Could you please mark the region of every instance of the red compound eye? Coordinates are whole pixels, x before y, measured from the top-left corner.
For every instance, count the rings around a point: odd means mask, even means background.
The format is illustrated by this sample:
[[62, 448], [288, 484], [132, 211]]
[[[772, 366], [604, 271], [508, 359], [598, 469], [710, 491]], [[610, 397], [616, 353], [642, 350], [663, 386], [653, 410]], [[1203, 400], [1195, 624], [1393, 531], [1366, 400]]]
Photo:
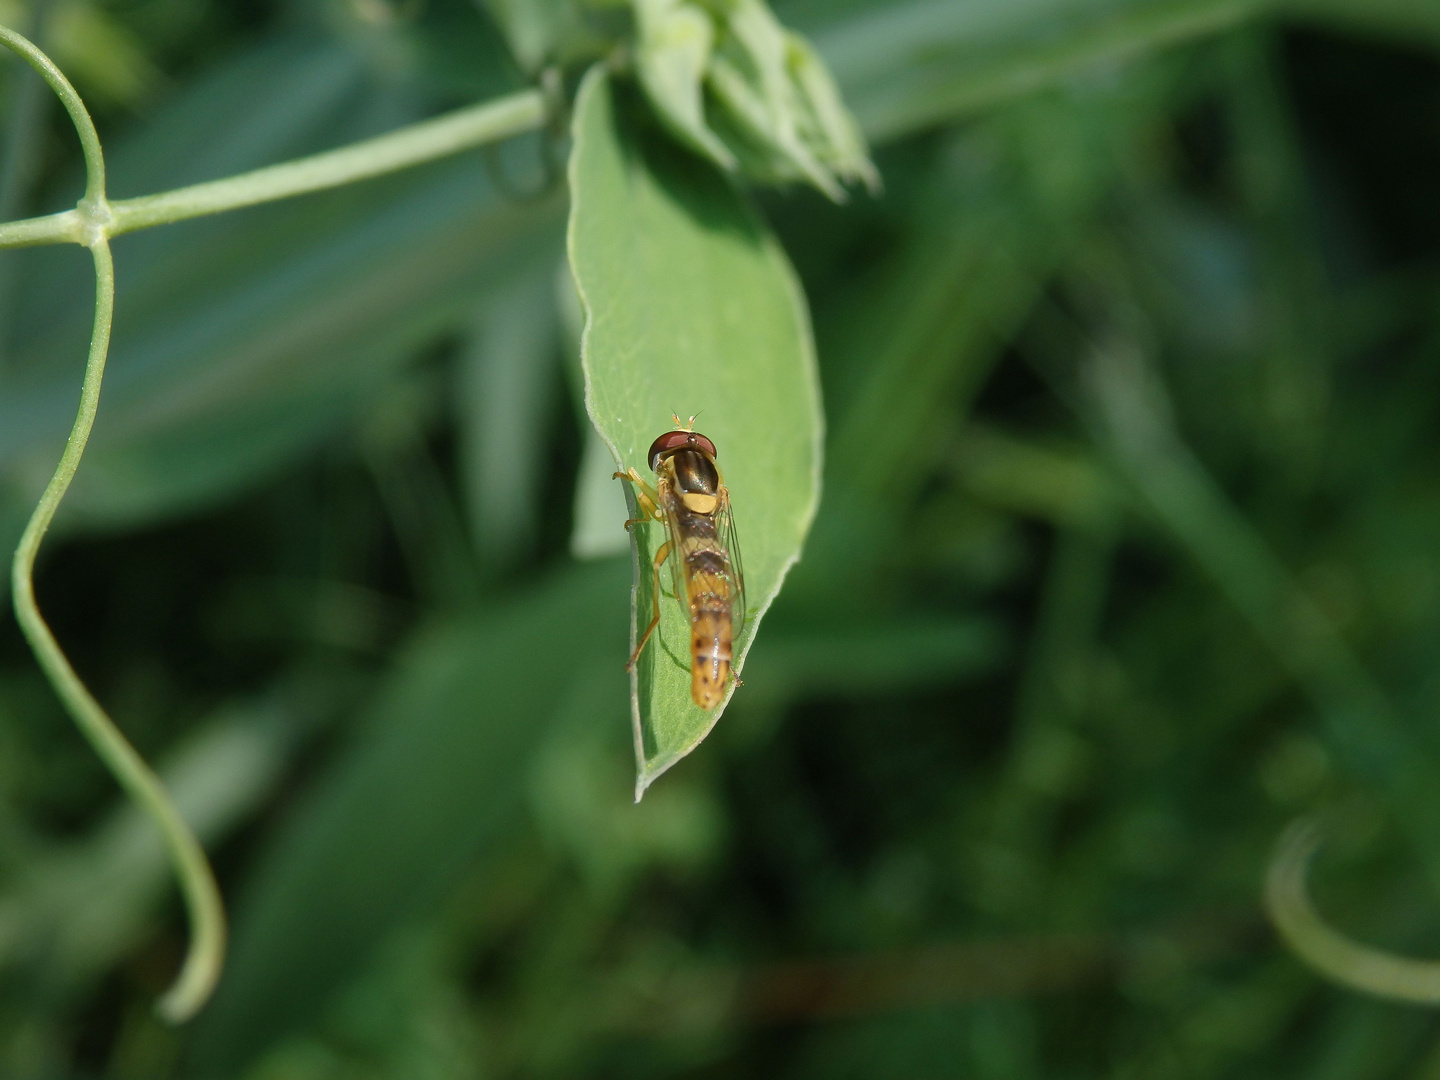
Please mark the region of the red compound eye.
[[707, 437], [700, 433], [683, 430], [674, 430], [661, 435], [652, 444], [649, 450], [648, 459], [652, 471], [658, 472], [658, 465], [663, 458], [683, 449], [696, 449], [713, 460], [717, 455], [714, 443]]

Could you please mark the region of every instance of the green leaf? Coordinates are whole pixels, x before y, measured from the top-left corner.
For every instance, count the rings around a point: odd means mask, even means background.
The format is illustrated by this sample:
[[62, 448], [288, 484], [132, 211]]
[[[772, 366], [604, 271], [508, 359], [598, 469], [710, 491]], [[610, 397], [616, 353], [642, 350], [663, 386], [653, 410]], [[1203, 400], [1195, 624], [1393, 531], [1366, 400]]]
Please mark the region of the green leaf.
[[725, 32], [711, 70], [711, 85], [720, 101], [727, 107], [741, 137], [753, 141], [779, 176], [789, 171], [807, 180], [834, 201], [843, 201], [843, 189], [818, 157], [819, 148], [801, 136], [805, 112], [788, 61], [790, 37], [761, 0], [735, 0], [725, 6]]
[[880, 178], [869, 158], [861, 130], [850, 116], [822, 60], [801, 36], [785, 29], [762, 0], [725, 0], [721, 3], [697, 4], [679, 0], [630, 0], [636, 27], [635, 67], [640, 85], [660, 121], [680, 140], [727, 171], [740, 171], [751, 180], [768, 183], [804, 180], [837, 203], [845, 200], [844, 182], [862, 181], [875, 192]]
[[879, 172], [870, 160], [864, 136], [857, 122], [847, 108], [832, 75], [807, 40], [795, 33], [786, 33], [787, 65], [793, 78], [799, 108], [809, 130], [808, 140], [822, 149], [824, 159], [844, 177], [859, 180], [874, 194], [880, 192]]
[[485, 6], [502, 30], [516, 60], [525, 71], [533, 73], [549, 63], [563, 64], [581, 55], [596, 55], [604, 52], [609, 45], [587, 22], [585, 8], [575, 0], [482, 0]]
[[624, 574], [618, 559], [566, 571], [495, 612], [430, 625], [411, 637], [353, 742], [297, 806], [258, 865], [260, 871], [236, 904], [232, 960], [214, 1001], [197, 1025], [193, 1047], [197, 1075], [233, 1075], [270, 1044], [314, 1020], [396, 929], [428, 915], [477, 858], [513, 828], [522, 811], [533, 758], [554, 720], [578, 717], [609, 719], [603, 703], [618, 697], [623, 629], [617, 606]]
[[695, 6], [673, 0], [637, 0], [635, 7], [638, 26], [637, 73], [655, 111], [675, 135], [727, 171], [738, 167], [734, 155], [705, 123], [703, 82], [715, 35], [709, 18]]
[[788, 22], [806, 34], [830, 68], [850, 110], [868, 139], [880, 145], [1064, 82], [1088, 71], [1101, 80], [1111, 77], [1119, 64], [1184, 43], [1211, 37], [1264, 15], [1270, 6], [1262, 0], [1111, 0], [1079, 4], [1068, 0], [1029, 0], [1025, 3], [938, 3], [933, 0], [872, 0], [838, 9], [834, 0], [805, 0], [782, 9]]
[[539, 528], [538, 513], [546, 463], [542, 447], [558, 374], [558, 322], [555, 309], [553, 262], [546, 262], [483, 295], [467, 344], [461, 353], [455, 398], [463, 487], [471, 532], [487, 572], [508, 569], [520, 563], [532, 545]]
[[[749, 616], [734, 646], [738, 672], [762, 617], [799, 554], [819, 497], [822, 419], [809, 320], [801, 289], [780, 247], [741, 195], [708, 163], [675, 147], [647, 118], [637, 94], [596, 67], [585, 79], [576, 104], [569, 256], [587, 318], [582, 350], [590, 417], [620, 467], [650, 476], [645, 454], [654, 437], [669, 429], [671, 413], [700, 414], [696, 426], [715, 441], [744, 550]], [[702, 741], [726, 707], [704, 712], [691, 700], [688, 611], [677, 600], [661, 596], [662, 621], [632, 680], [639, 797], [653, 780]], [[633, 529], [635, 634], [648, 623], [653, 601], [651, 559], [664, 538], [662, 527], [653, 523]]]
[[[751, 688], [757, 703], [784, 704], [806, 695], [874, 694], [889, 691], [902, 692], [959, 681], [993, 669], [1008, 650], [1004, 635], [995, 621], [976, 614], [945, 615], [909, 614], [902, 617], [792, 625], [778, 617], [766, 642], [753, 660]], [[837, 671], [836, 656], [847, 658]]]

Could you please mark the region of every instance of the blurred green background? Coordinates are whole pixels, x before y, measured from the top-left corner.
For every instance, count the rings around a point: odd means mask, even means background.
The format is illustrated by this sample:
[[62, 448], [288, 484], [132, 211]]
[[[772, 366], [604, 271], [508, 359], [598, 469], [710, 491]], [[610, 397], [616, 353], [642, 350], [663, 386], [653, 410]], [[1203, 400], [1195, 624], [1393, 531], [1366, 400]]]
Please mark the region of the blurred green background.
[[[93, 445], [40, 568], [39, 600], [83, 677], [166, 778], [212, 853], [234, 917], [231, 962], [213, 1005], [187, 1029], [166, 1029], [151, 1011], [184, 953], [185, 925], [159, 846], [66, 719], [11, 622], [0, 627], [0, 1075], [6, 1078], [933, 1077], [977, 1078], [1440, 1077], [1440, 1027], [1430, 1011], [1375, 1002], [1322, 983], [1282, 949], [1259, 911], [1258, 890], [1275, 836], [1296, 815], [1321, 809], [1339, 824], [1313, 883], [1326, 917], [1359, 939], [1418, 956], [1440, 950], [1440, 726], [1440, 7], [1431, 0], [789, 0], [776, 13], [812, 38], [872, 142], [886, 189], [838, 207], [803, 189], [756, 193], [804, 281], [816, 328], [829, 429], [824, 500], [806, 553], [758, 635], [741, 690], [713, 736], [633, 807], [624, 653], [629, 561], [589, 523], [585, 420], [570, 380], [576, 321], [563, 263], [563, 140], [534, 136], [342, 190], [120, 238], [115, 346]], [[460, 0], [8, 0], [0, 17], [49, 49], [96, 111], [119, 198], [208, 179], [350, 141], [526, 82], [488, 11]], [[59, 450], [74, 407], [91, 307], [88, 257], [73, 247], [0, 254], [0, 536], [8, 551]], [[5, 64], [0, 218], [61, 209], [81, 190], [73, 136], [51, 98]]]

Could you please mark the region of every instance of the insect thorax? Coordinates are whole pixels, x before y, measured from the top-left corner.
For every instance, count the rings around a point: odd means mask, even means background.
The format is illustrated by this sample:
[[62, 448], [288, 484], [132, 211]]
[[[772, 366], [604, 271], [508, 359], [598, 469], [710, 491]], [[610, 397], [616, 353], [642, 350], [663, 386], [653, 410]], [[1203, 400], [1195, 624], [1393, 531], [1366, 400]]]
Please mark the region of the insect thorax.
[[670, 459], [678, 491], [683, 494], [717, 495], [720, 482], [718, 471], [713, 461], [698, 450], [686, 449], [673, 454]]

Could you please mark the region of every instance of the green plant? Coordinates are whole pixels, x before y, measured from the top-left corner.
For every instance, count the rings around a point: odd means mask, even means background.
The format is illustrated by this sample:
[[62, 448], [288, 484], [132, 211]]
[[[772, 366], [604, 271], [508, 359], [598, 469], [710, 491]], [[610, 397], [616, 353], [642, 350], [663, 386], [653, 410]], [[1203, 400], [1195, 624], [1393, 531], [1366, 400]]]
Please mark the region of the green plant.
[[[648, 325], [627, 327], [620, 341], [595, 334], [593, 301], [584, 359], [593, 416], [620, 468], [636, 459], [635, 434], [652, 428], [668, 367], [705, 385], [682, 390], [719, 405], [708, 419], [736, 450], [730, 477], [756, 518], [752, 581], [759, 600], [745, 633], [752, 636], [799, 550], [818, 496], [820, 419], [806, 316], [782, 255], [736, 194], [700, 172], [678, 173], [637, 150], [642, 136], [634, 119], [628, 137], [608, 110], [591, 121], [583, 107], [572, 186], [578, 207], [572, 253], [583, 299], [630, 267], [646, 267], [650, 289], [598, 307], [602, 329], [616, 310], [640, 313]], [[77, 470], [96, 417], [113, 319], [115, 286], [111, 236], [348, 184], [540, 127], [556, 106], [535, 89], [328, 153], [178, 190], [111, 203], [107, 197], [103, 156], [96, 130], [77, 93], [50, 60], [22, 35], [3, 29], [0, 39], [39, 71], [65, 104], [85, 149], [86, 192], [75, 210], [0, 226], [0, 247], [66, 242], [88, 246], [96, 264], [96, 313], [79, 414], [59, 465], [17, 547], [12, 576], [17, 616], [48, 677], [103, 761], [161, 828], [178, 872], [194, 928], [192, 947], [179, 981], [160, 1008], [171, 1020], [187, 1020], [209, 997], [222, 966], [225, 934], [221, 900], [201, 847], [149, 769], [77, 677], [36, 607], [32, 579], [38, 548]], [[783, 30], [761, 2], [719, 5], [714, 32], [699, 8], [637, 3], [639, 81], [664, 120], [730, 170], [739, 162], [705, 126], [698, 80], [709, 76], [718, 101], [717, 118], [731, 117], [750, 169], [779, 177], [804, 176], [835, 199], [842, 195], [835, 176], [874, 178], [862, 142], [819, 61], [800, 38]], [[695, 745], [724, 709], [705, 714], [688, 703], [681, 678], [671, 672], [655, 689], [634, 690], [639, 797], [652, 778]], [[712, 259], [716, 265], [686, 296], [674, 291], [668, 336], [654, 287]], [[795, 460], [795, 471], [747, 464], [747, 447], [778, 449], [763, 433], [778, 428], [797, 439], [780, 457]], [[639, 237], [655, 256], [604, 261], [617, 237]], [[773, 295], [777, 311], [751, 342], [739, 337]], [[668, 213], [624, 223], [623, 212], [659, 207], [668, 198], [676, 204]], [[611, 141], [623, 161], [593, 162], [586, 152]], [[715, 215], [729, 216], [740, 243], [715, 236]], [[623, 452], [609, 423], [613, 412], [630, 430], [630, 446]], [[679, 38], [654, 22], [683, 14], [691, 20]], [[652, 193], [615, 188], [624, 172]], [[659, 642], [674, 639], [679, 620], [672, 610]], [[685, 37], [699, 26], [706, 42], [697, 50]], [[709, 327], [697, 316], [707, 301], [715, 305]], [[708, 42], [718, 35], [724, 48], [711, 57]], [[737, 672], [749, 643], [737, 640]], [[679, 52], [684, 75], [673, 80]], [[620, 231], [592, 238], [596, 228]], [[645, 610], [637, 587], [635, 611]], [[701, 341], [687, 339], [687, 323]]]
[[[441, 998], [484, 1011], [451, 960], [521, 937], [490, 1054], [504, 1068], [584, 1072], [593, 1048], [648, 1021], [724, 1050], [747, 1025], [985, 993], [1026, 995], [1123, 974], [1117, 1025], [1140, 1025], [1123, 1067], [1163, 1074], [1169, 1029], [1196, 1075], [1266, 1060], [1297, 1071], [1324, 1040], [1298, 1030], [1322, 1007], [1356, 1047], [1404, 1023], [1348, 1003], [1327, 1004], [1229, 914], [1206, 946], [1184, 920], [1249, 903], [1283, 817], [1352, 799], [1345, 823], [1391, 813], [1429, 865], [1430, 756], [1414, 703], [1424, 700], [1426, 521], [1425, 363], [1361, 394], [1355, 358], [1430, 327], [1422, 270], [1338, 288], [1323, 275], [1269, 19], [1434, 38], [1429, 6], [1188, 2], [1018, 6], [792, 2], [778, 13], [816, 43], [814, 53], [755, 4], [498, 4], [490, 9], [535, 88], [333, 152], [160, 195], [102, 203], [0, 227], [0, 243], [105, 242], [105, 234], [349, 183], [511, 133], [552, 127], [581, 71], [571, 169], [570, 258], [580, 296], [556, 295], [560, 201], [542, 187], [504, 203], [475, 160], [444, 163], [134, 248], [131, 331], [70, 511], [70, 536], [215, 506], [325, 447], [371, 473], [384, 510], [358, 510], [348, 543], [389, 522], [420, 617], [353, 588], [354, 569], [236, 599], [221, 622], [307, 636], [223, 715], [196, 762], [246, 747], [233, 796], [197, 824], [220, 832], [264, 804], [297, 743], [324, 759], [321, 778], [275, 831], [249, 880], [231, 973], [189, 1051], [208, 1072], [292, 1068], [307, 1076], [372, 1053], [399, 1076], [421, 1042], [374, 1022], [386, 1001], [446, 1032], [473, 1031]], [[798, 554], [817, 504], [823, 427], [826, 488], [812, 536], [766, 621], [715, 746], [618, 817], [611, 730], [623, 730], [621, 565], [561, 566], [555, 536], [572, 524], [575, 549], [598, 553], [622, 539], [612, 468], [632, 464], [671, 412], [699, 412], [731, 481], [758, 616]], [[976, 1075], [1037, 1075], [1036, 1027], [1082, 1072], [1087, 1051], [1048, 1007], [1026, 1000], [968, 1014], [960, 1028], [878, 1019], [808, 1040], [797, 1071], [864, 1070], [869, 1045], [970, 1063]], [[757, 936], [670, 936], [628, 908], [670, 875], [721, 927], [743, 889], [723, 877], [724, 838], [779, 865], [797, 952], [865, 951], [873, 967], [751, 968]], [[19, 342], [0, 404], [11, 488], [25, 488], [43, 451], [57, 343], [78, 333], [63, 310]], [[687, 701], [680, 668], [653, 655], [632, 687], [640, 791], [713, 725]], [[257, 55], [248, 85], [310, 86], [273, 109], [242, 99], [228, 115], [310, 123], [332, 145], [345, 68]], [[1007, 991], [940, 947], [884, 968], [885, 950], [979, 928], [1024, 976]], [[1399, 949], [1424, 942], [1372, 914], [1389, 903], [1423, 926], [1425, 906], [1374, 869], [1339, 908]], [[59, 856], [13, 899], [14, 926], [81, 926]], [[17, 560], [16, 599], [49, 672], [96, 731], [94, 708], [36, 620], [29, 585], [40, 517]], [[585, 449], [546, 412], [549, 360], [567, 350], [597, 429]], [[136, 931], [96, 933], [102, 950], [61, 928], [53, 978], [85, 984]], [[1322, 941], [1287, 847], [1275, 919], [1300, 945]], [[334, 746], [277, 721], [318, 698], [366, 723]], [[391, 63], [410, 34], [397, 9], [373, 6], [346, 31]], [[165, 155], [143, 147], [130, 159], [179, 170], [224, 95], [208, 87]], [[887, 196], [832, 209], [823, 199], [749, 186], [803, 181], [828, 199], [875, 179], [859, 132], [880, 148]], [[159, 865], [99, 836], [84, 866], [129, 866], [115, 895], [140, 897]], [[508, 89], [474, 41], [457, 77], [473, 99]], [[391, 674], [311, 649], [318, 640], [398, 658]], [[438, 6], [430, 58], [477, 17]], [[434, 914], [466, 879], [490, 915]], [[429, 460], [437, 430], [458, 439], [459, 481]], [[465, 875], [479, 850], [512, 861], [478, 883]], [[605, 993], [581, 994], [559, 974], [582, 965]], [[812, 310], [826, 395], [822, 426], [810, 343]], [[1240, 958], [1211, 981], [1217, 937]], [[825, 55], [855, 119], [845, 113], [814, 55]], [[246, 166], [294, 155], [280, 137]], [[633, 563], [644, 569], [655, 538], [640, 530]], [[687, 1068], [680, 1050], [636, 1069]], [[1377, 850], [1340, 830], [1339, 854]], [[1203, 150], [1209, 123], [1227, 132], [1222, 150]], [[425, 345], [446, 360], [406, 367]], [[563, 1031], [559, 1050], [524, 1032]], [[836, 760], [845, 780], [815, 781]]]

